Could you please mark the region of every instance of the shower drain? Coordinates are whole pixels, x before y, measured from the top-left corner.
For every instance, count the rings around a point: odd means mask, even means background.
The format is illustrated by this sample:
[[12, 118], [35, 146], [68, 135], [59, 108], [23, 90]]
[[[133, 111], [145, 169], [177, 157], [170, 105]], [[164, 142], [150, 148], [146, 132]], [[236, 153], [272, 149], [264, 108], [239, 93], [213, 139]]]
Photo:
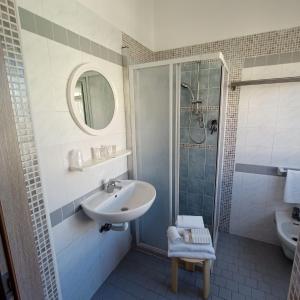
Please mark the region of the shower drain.
[[127, 207], [123, 207], [122, 206], [121, 211], [127, 211], [129, 209]]

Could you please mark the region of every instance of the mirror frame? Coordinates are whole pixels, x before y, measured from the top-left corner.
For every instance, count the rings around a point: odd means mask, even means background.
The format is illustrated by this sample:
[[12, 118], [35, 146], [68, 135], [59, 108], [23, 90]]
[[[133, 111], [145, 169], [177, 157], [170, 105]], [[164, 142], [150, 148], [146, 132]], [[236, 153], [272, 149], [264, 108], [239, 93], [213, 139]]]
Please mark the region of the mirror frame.
[[[118, 103], [116, 95], [116, 91], [112, 82], [111, 74], [105, 70], [101, 65], [93, 63], [86, 63], [81, 65], [80, 65], [74, 69], [69, 78], [67, 88], [67, 99], [69, 110], [71, 114], [72, 118], [78, 127], [88, 134], [96, 136], [102, 134], [104, 130], [106, 130], [112, 123], [116, 117], [116, 113], [118, 109]], [[84, 121], [80, 119], [80, 116], [75, 108], [75, 103], [74, 96], [76, 84], [81, 75], [88, 71], [94, 71], [100, 73], [108, 82], [112, 90], [113, 95], [115, 104], [115, 107], [112, 119], [106, 127], [101, 129], [94, 129], [88, 126]]]

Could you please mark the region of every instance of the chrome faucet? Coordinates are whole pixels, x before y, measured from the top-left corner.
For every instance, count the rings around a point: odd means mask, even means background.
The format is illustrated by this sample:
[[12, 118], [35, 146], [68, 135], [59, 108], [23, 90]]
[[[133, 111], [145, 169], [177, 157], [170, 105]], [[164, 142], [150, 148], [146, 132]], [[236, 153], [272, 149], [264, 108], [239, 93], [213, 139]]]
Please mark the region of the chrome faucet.
[[113, 193], [115, 189], [122, 189], [122, 186], [115, 185], [117, 184], [115, 183], [120, 183], [120, 181], [118, 180], [112, 179], [111, 178], [105, 186], [105, 189], [107, 193]]

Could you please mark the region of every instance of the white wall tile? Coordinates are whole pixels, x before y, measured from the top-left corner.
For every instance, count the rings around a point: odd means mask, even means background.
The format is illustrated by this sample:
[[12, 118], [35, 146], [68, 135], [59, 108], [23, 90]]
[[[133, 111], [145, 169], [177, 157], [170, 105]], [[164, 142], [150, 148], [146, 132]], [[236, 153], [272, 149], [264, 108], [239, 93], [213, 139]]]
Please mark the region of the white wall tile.
[[[90, 147], [96, 146], [116, 144], [119, 149], [125, 149], [126, 145], [125, 122], [122, 67], [31, 33], [22, 30], [23, 49], [26, 68], [25, 68], [32, 110], [33, 122], [41, 170], [41, 174], [46, 203], [49, 213], [84, 195], [88, 192], [98, 187], [102, 181], [119, 176], [127, 171], [127, 159], [123, 158], [102, 166], [97, 166], [82, 172], [68, 172], [68, 154], [71, 149], [80, 149], [83, 153], [85, 159], [89, 159], [91, 155]], [[86, 217], [80, 212], [52, 228], [62, 291], [64, 299], [89, 299], [96, 290], [114, 268], [129, 248], [131, 239], [129, 230], [125, 232], [111, 232], [100, 236], [98, 230], [98, 225]], [[106, 75], [113, 87], [117, 104], [114, 118], [107, 128], [103, 130], [99, 136], [91, 136], [82, 131], [74, 122], [69, 112], [67, 104], [67, 84], [72, 71], [81, 63], [97, 63]], [[91, 11], [79, 4], [74, 0], [37, 1], [37, 9], [30, 9], [34, 2], [29, 1], [24, 7], [50, 20], [120, 53], [121, 49], [121, 33], [108, 23], [102, 20]], [[104, 255], [109, 252], [109, 256]]]
[[287, 147], [283, 146], [281, 147], [277, 147], [273, 149], [272, 160], [272, 165], [274, 166], [278, 166], [294, 168], [300, 168], [300, 147]]
[[131, 239], [129, 229], [125, 232], [116, 232], [112, 231], [102, 234], [99, 233], [98, 228], [94, 227], [87, 231], [78, 238], [73, 241], [69, 246], [59, 253], [57, 257], [58, 261], [58, 268], [61, 281], [62, 293], [63, 299], [72, 299], [77, 300], [86, 299], [90, 299], [97, 289], [105, 280], [110, 273], [117, 265], [130, 248], [130, 243]]
[[36, 14], [42, 14], [42, 6], [43, 0], [17, 0], [16, 2], [18, 6], [20, 6], [26, 9], [31, 11]]
[[293, 63], [283, 64], [282, 67], [281, 76], [283, 77], [287, 77], [300, 76], [300, 64], [298, 61], [297, 63]]
[[281, 84], [280, 87], [280, 103], [279, 101], [280, 108], [283, 107], [293, 107], [299, 109], [300, 103], [300, 83], [290, 83], [288, 84]]
[[68, 113], [66, 112], [42, 111], [33, 115], [33, 122], [35, 130], [36, 139], [38, 146], [43, 147], [58, 145], [62, 144], [64, 142], [64, 138], [67, 137], [70, 131], [70, 124], [68, 121]]
[[57, 146], [43, 147], [38, 147], [38, 152], [40, 164], [41, 172], [41, 176], [44, 193], [45, 199], [47, 202], [49, 211], [51, 212], [62, 206], [62, 204], [67, 204], [67, 197], [65, 179], [63, 159], [62, 160], [61, 151], [62, 153], [61, 145], [55, 145]]
[[52, 0], [50, 1], [46, 0], [42, 0], [42, 16], [50, 20], [55, 23], [74, 31], [77, 32], [80, 26], [80, 8], [77, 1], [71, 0]]
[[99, 15], [92, 13], [91, 15], [91, 10], [79, 4], [80, 15], [78, 33], [88, 37], [92, 40], [101, 44], [121, 54], [122, 33], [117, 29], [107, 22], [99, 17]]
[[243, 149], [243, 153], [242, 160], [238, 161], [246, 164], [263, 165], [267, 166], [271, 165], [272, 157], [272, 147], [251, 146], [246, 145]]
[[276, 116], [277, 108], [276, 106], [272, 107], [265, 107], [253, 106], [249, 108], [247, 122], [247, 126], [250, 127], [258, 127], [262, 128], [266, 127], [270, 127], [274, 128], [276, 123]]
[[[240, 96], [235, 163], [239, 163], [272, 166], [281, 166], [295, 168], [300, 168], [300, 136], [299, 132], [300, 120], [300, 84], [296, 83], [261, 85], [249, 87], [242, 87]], [[230, 232], [243, 236], [271, 243], [278, 243], [274, 221], [274, 210], [289, 207], [283, 201], [283, 187], [285, 179], [281, 177], [242, 173], [235, 172], [234, 176], [232, 202], [230, 226]], [[286, 76], [296, 76], [300, 74], [298, 62], [290, 64], [249, 68], [243, 72], [243, 79], [256, 79]]]
[[262, 108], [270, 108], [275, 107], [278, 105], [279, 99], [279, 85], [262, 85], [260, 86], [254, 86], [251, 95], [249, 99], [249, 108], [255, 108], [259, 111]]
[[[251, 68], [248, 69], [252, 69], [252, 75], [249, 79], [253, 80], [260, 79], [277, 78], [282, 76], [282, 70], [283, 66], [281, 65], [271, 65], [267, 66], [259, 66]], [[249, 70], [248, 72], [250, 73], [251, 71]], [[245, 79], [243, 78], [243, 80], [247, 80]]]
[[290, 106], [282, 106], [278, 109], [277, 120], [277, 127], [280, 128], [284, 128], [292, 130], [299, 130], [300, 128], [300, 120], [299, 116], [300, 110], [300, 105], [298, 109], [296, 107]]
[[73, 70], [82, 63], [82, 52], [78, 50], [72, 48], [51, 40], [48, 40], [50, 60], [51, 62], [52, 76], [54, 77], [58, 76], [69, 77]]
[[243, 202], [243, 208], [244, 206], [247, 210], [251, 211], [252, 208], [259, 208], [263, 209], [264, 208], [266, 203], [266, 199], [268, 195], [268, 189], [267, 191], [266, 186], [268, 183], [268, 176], [260, 176], [256, 174], [245, 174], [247, 173], [243, 174], [243, 183], [242, 187], [243, 187], [242, 191], [243, 197], [241, 197], [241, 201]]
[[67, 90], [67, 86], [70, 76], [74, 69], [82, 63], [82, 52], [71, 48], [61, 44], [54, 41], [48, 40], [49, 53], [50, 59], [51, 69], [52, 79], [53, 77], [52, 86], [54, 98], [53, 99], [55, 107], [55, 111], [62, 111], [69, 112], [68, 108], [66, 96]]
[[276, 209], [284, 205], [283, 202], [282, 193], [283, 179], [278, 177], [243, 173], [238, 173], [239, 175], [234, 174], [234, 178], [239, 177], [239, 180], [234, 180], [230, 228], [230, 232], [239, 235], [271, 243], [278, 244], [278, 240], [276, 234], [276, 228], [274, 222], [274, 214]]
[[98, 15], [91, 10], [74, 0], [43, 0], [42, 16], [64, 27], [90, 39], [102, 45], [119, 53], [121, 53], [122, 39], [122, 32], [119, 30], [108, 22], [104, 20]]
[[82, 210], [79, 213], [70, 217], [63, 222], [57, 225], [53, 229], [53, 234], [56, 252], [58, 255], [64, 250], [70, 246], [74, 241], [78, 239], [88, 231], [91, 230], [95, 230], [99, 229], [99, 225], [98, 225], [93, 221], [86, 216]]
[[243, 68], [242, 71], [242, 80], [252, 80], [253, 76], [254, 68]]
[[243, 173], [237, 172], [234, 173], [233, 181], [233, 185], [235, 188], [234, 190], [233, 188], [232, 201], [237, 205], [239, 205], [241, 202], [241, 195], [243, 187]]
[[253, 92], [256, 90], [252, 87], [254, 86], [243, 86], [245, 87], [241, 87], [239, 103], [239, 107], [248, 107], [249, 103], [249, 100], [252, 98]]
[[274, 137], [274, 144], [273, 146], [275, 150], [278, 147], [286, 147], [291, 148], [296, 146], [300, 146], [300, 137], [299, 130], [295, 129], [277, 128]]
[[258, 146], [265, 147], [272, 147], [273, 143], [275, 128], [269, 127], [258, 127], [260, 128], [254, 127], [247, 127], [246, 132], [246, 144], [247, 146], [251, 146], [260, 147]]
[[49, 57], [49, 53], [47, 39], [43, 38], [39, 36], [24, 30], [22, 30], [22, 48], [24, 56], [24, 61], [26, 73], [26, 78], [29, 89], [29, 97], [30, 97], [32, 113], [35, 114], [41, 111], [53, 111], [55, 107], [55, 104], [52, 86], [53, 86], [53, 83], [51, 71], [51, 65]]
[[248, 118], [248, 106], [244, 106], [240, 105], [239, 107], [238, 118], [238, 127], [245, 127], [247, 126]]

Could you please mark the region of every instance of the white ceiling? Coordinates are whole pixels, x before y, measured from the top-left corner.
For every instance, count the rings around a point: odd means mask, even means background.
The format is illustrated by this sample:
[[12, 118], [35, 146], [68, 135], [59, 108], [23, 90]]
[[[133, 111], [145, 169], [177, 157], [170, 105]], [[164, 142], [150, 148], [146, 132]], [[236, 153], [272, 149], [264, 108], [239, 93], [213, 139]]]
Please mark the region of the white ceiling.
[[245, 35], [292, 27], [300, 25], [300, 0], [184, 0], [155, 0], [154, 13], [154, 46], [156, 50], [166, 49], [225, 39]]
[[129, 35], [147, 47], [153, 50], [154, 48], [154, 0], [77, 0], [83, 5], [92, 10], [105, 20]]
[[300, 0], [78, 0], [82, 3], [94, 11], [100, 16], [111, 23], [122, 31], [128, 34], [152, 50], [162, 50], [230, 38], [245, 35], [292, 27], [296, 26], [300, 26]]

